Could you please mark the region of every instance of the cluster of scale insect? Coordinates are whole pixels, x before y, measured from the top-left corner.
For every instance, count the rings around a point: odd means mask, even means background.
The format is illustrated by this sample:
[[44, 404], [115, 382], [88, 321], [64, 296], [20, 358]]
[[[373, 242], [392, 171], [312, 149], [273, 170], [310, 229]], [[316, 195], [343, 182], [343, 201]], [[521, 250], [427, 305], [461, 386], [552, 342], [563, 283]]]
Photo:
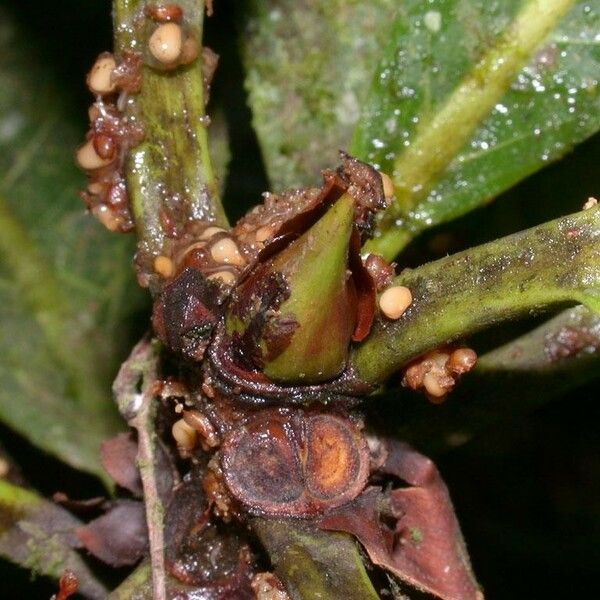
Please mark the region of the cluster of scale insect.
[[182, 8], [175, 4], [149, 5], [140, 16], [148, 25], [147, 47], [141, 51], [125, 50], [118, 57], [108, 52], [100, 54], [87, 76], [87, 87], [96, 98], [89, 110], [89, 128], [85, 142], [76, 152], [76, 162], [88, 175], [88, 184], [81, 196], [90, 212], [110, 231], [128, 232], [133, 228], [133, 220], [130, 212], [124, 172], [125, 161], [129, 150], [144, 139], [144, 128], [135, 115], [128, 111], [129, 99], [142, 89], [142, 66], [146, 64], [155, 69], [170, 70], [194, 62], [199, 54], [199, 44], [195, 35], [185, 23]]
[[[368, 475], [369, 454], [360, 422], [343, 411], [337, 415], [322, 408], [289, 410], [284, 405], [257, 412], [238, 406], [232, 410], [230, 399], [213, 388], [206, 377], [200, 391], [176, 393], [165, 383], [162, 398], [195, 398], [187, 403], [176, 402], [178, 416], [170, 429], [182, 459], [193, 459], [198, 451], [212, 454], [202, 483], [213, 512], [225, 520], [244, 511], [286, 515], [311, 515], [353, 499], [362, 491]], [[201, 363], [206, 346], [195, 338], [188, 344], [185, 319], [205, 320], [212, 327], [220, 317], [221, 306], [237, 284], [261, 261], [261, 253], [294, 221], [300, 222], [317, 209], [322, 190], [310, 189], [265, 195], [263, 204], [255, 207], [229, 231], [206, 221], [192, 221], [170, 238], [162, 254], [153, 257], [153, 270], [160, 280], [153, 318], [154, 330], [169, 348]], [[193, 63], [200, 54], [199, 42], [186, 23], [180, 6], [173, 4], [148, 5], [140, 15], [147, 44], [139, 51], [125, 50], [118, 57], [107, 52], [100, 55], [87, 76], [87, 86], [96, 98], [89, 112], [90, 124], [85, 143], [77, 150], [76, 161], [88, 174], [88, 185], [82, 196], [89, 210], [110, 230], [125, 232], [133, 228], [124, 174], [127, 152], [144, 139], [143, 125], [130, 108], [130, 98], [141, 91], [144, 65], [159, 71], [169, 71]], [[458, 376], [472, 368], [476, 358], [472, 352], [462, 349], [428, 355], [407, 368], [403, 384], [414, 389], [423, 389], [431, 399], [441, 400], [453, 386]], [[367, 216], [385, 207], [395, 194], [391, 178], [346, 155], [340, 176], [357, 204], [356, 230], [368, 230]], [[372, 297], [381, 319], [397, 321], [409, 310], [414, 300], [410, 289], [393, 283], [395, 268], [377, 254], [360, 258], [379, 298]], [[244, 465], [253, 460], [273, 468], [264, 468], [255, 479]], [[261, 447], [261, 440], [276, 440], [269, 446]], [[366, 171], [368, 184], [360, 181]], [[289, 476], [294, 465], [296, 478]], [[190, 331], [199, 324], [191, 322]]]

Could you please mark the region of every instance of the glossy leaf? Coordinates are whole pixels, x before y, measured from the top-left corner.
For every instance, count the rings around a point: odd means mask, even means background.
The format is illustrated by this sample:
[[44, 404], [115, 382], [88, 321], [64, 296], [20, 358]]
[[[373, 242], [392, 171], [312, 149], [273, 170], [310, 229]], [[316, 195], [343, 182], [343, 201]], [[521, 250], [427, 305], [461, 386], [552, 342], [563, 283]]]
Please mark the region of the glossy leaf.
[[289, 0], [251, 0], [244, 16], [244, 29], [241, 33], [243, 56], [247, 72], [246, 84], [249, 92], [249, 102], [253, 112], [253, 123], [260, 141], [267, 170], [273, 189], [318, 183], [320, 170], [336, 164], [338, 149], [347, 149], [377, 63], [381, 55], [398, 3], [393, 0], [372, 0], [368, 3], [358, 0], [319, 0], [308, 2]]
[[485, 203], [526, 176], [564, 155], [575, 145], [600, 128], [598, 82], [600, 67], [597, 34], [600, 24], [600, 7], [597, 2], [575, 3], [569, 0], [481, 2], [464, 3], [457, 0], [434, 0], [426, 4], [415, 0], [403, 3], [357, 128], [351, 151], [393, 175], [397, 188], [397, 200], [379, 226], [384, 235], [367, 246], [391, 258], [413, 237], [426, 228], [457, 217]]
[[73, 151], [85, 128], [84, 116], [68, 114], [68, 101], [53, 82], [51, 70], [36, 66], [33, 53], [5, 10], [0, 10], [0, 318], [2, 333], [0, 344], [0, 419], [40, 447], [75, 467], [103, 476], [98, 453], [101, 441], [116, 434], [121, 425], [110, 394], [110, 382], [128, 345], [132, 316], [146, 304], [137, 289], [130, 263], [133, 248], [132, 239], [110, 235], [85, 212], [76, 192], [85, 179], [73, 164]]

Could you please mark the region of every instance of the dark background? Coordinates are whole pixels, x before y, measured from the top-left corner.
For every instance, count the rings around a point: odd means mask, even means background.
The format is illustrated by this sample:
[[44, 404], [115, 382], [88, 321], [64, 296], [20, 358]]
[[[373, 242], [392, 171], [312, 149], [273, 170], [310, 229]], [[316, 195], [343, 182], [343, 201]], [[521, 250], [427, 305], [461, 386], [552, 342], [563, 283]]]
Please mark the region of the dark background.
[[[593, 596], [600, 555], [600, 442], [597, 433], [599, 393], [594, 382], [552, 403], [507, 427], [487, 431], [463, 447], [435, 458], [451, 491], [477, 575], [489, 599]], [[35, 50], [61, 86], [80, 122], [83, 136], [89, 99], [83, 78], [98, 52], [111, 48], [110, 2], [103, 0], [92, 1], [56, 0], [44, 6], [36, 0], [0, 1], [14, 14], [35, 46]], [[589, 195], [600, 194], [600, 136], [594, 138], [578, 147], [574, 153], [522, 183], [487, 208], [477, 211], [450, 226], [464, 245], [473, 245], [578, 209]], [[225, 108], [233, 154], [224, 198], [231, 215], [260, 200], [260, 193], [268, 188], [243, 91], [243, 74], [237, 48], [233, 9], [239, 14], [244, 2], [216, 1], [216, 15], [207, 21], [206, 41], [222, 58], [215, 80], [211, 102]], [[79, 498], [103, 493], [97, 482], [45, 456], [6, 428], [0, 427], [0, 441], [17, 460], [30, 484], [47, 496], [59, 489]], [[0, 596], [8, 598], [48, 598], [56, 590], [53, 584], [42, 579], [32, 582], [29, 573], [0, 561]], [[411, 250], [410, 260], [416, 262], [423, 257], [424, 242]], [[119, 579], [124, 573], [111, 573], [106, 576]]]

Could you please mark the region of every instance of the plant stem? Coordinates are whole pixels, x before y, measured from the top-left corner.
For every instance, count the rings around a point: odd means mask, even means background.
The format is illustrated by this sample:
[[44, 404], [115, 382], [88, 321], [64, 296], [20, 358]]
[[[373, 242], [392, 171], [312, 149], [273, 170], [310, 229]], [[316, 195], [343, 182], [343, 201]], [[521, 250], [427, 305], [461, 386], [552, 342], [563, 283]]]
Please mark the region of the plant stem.
[[508, 426], [532, 411], [596, 377], [600, 363], [600, 317], [582, 306], [577, 306], [563, 312], [532, 331], [480, 357], [476, 369], [466, 377], [443, 405], [433, 406], [416, 397], [405, 395], [399, 404], [399, 390], [371, 399], [374, 417], [386, 427], [386, 423], [394, 423], [392, 434], [413, 443], [432, 456], [462, 445], [486, 429], [504, 424]]
[[413, 302], [408, 311], [397, 321], [379, 320], [367, 340], [353, 351], [350, 362], [359, 379], [374, 386], [383, 382], [410, 360], [430, 349], [464, 337], [500, 322], [555, 305], [569, 303], [582, 303], [596, 311], [600, 311], [600, 206], [538, 226], [531, 229], [425, 265], [414, 270], [405, 270], [393, 283], [406, 286], [412, 291]]
[[374, 589], [367, 573], [355, 541], [347, 534], [321, 531], [309, 523], [291, 519], [273, 519], [253, 518], [249, 524], [267, 551], [276, 573], [285, 584], [286, 589], [292, 598], [310, 599], [315, 598], [335, 598], [342, 597], [348, 600], [375, 600], [378, 596]]
[[397, 159], [394, 165], [393, 178], [396, 188], [396, 201], [387, 211], [377, 227], [381, 235], [367, 243], [365, 251], [379, 253], [389, 260], [393, 259], [414, 235], [395, 223], [414, 208], [418, 200], [430, 191], [436, 180], [468, 140], [476, 128], [506, 91], [521, 67], [550, 32], [559, 20], [574, 4], [574, 0], [528, 0], [495, 46], [491, 47], [452, 93], [433, 118], [420, 129], [411, 144]]
[[[129, 153], [126, 168], [128, 191], [139, 240], [143, 243], [144, 250], [152, 254], [160, 254], [165, 238], [164, 223], [160, 216], [168, 203], [178, 208], [170, 214], [180, 225], [190, 218], [214, 221], [217, 225], [227, 225], [227, 220], [220, 201], [218, 187], [208, 150], [207, 119], [205, 113], [204, 80], [201, 55], [192, 64], [169, 71], [160, 71], [145, 64], [142, 68], [143, 83], [140, 93], [131, 97], [127, 107], [128, 116], [144, 124], [145, 139]], [[144, 0], [114, 0], [113, 9], [116, 52], [130, 50], [147, 53], [146, 45], [152, 22], [144, 16], [144, 7], [155, 3]], [[186, 26], [201, 42], [204, 6], [203, 0], [181, 0], [179, 4], [183, 10]]]
[[[128, 360], [122, 365], [113, 387], [118, 405], [123, 417], [127, 419], [129, 425], [137, 430], [138, 438], [138, 449], [137, 462], [143, 487], [149, 540], [154, 600], [166, 600], [165, 584], [166, 580], [164, 560], [164, 536], [163, 525], [164, 509], [159, 495], [156, 477], [155, 424], [157, 401], [155, 394], [157, 355], [149, 339], [143, 339], [133, 350]], [[141, 382], [141, 392], [137, 391]]]
[[107, 596], [106, 600], [152, 600], [151, 577], [151, 569], [149, 561], [144, 561], [114, 590]]

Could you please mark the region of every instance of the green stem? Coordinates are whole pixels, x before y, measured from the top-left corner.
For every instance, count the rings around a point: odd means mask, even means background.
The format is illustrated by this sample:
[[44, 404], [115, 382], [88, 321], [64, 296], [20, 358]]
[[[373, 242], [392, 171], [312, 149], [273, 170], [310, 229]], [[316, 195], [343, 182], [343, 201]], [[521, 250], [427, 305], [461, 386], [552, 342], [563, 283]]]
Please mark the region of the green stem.
[[[480, 357], [476, 369], [466, 377], [443, 405], [433, 406], [412, 394], [405, 394], [401, 406], [398, 401], [399, 391], [372, 398], [372, 407], [381, 423], [396, 423], [392, 434], [413, 443], [429, 454], [434, 455], [461, 445], [488, 428], [509, 425], [543, 405], [597, 377], [600, 363], [600, 316], [580, 305], [567, 310], [530, 332]], [[402, 410], [401, 419], [397, 413]]]
[[600, 312], [600, 207], [596, 207], [425, 265], [414, 270], [407, 270], [395, 279], [395, 284], [406, 286], [412, 290], [413, 302], [409, 310], [397, 321], [378, 321], [367, 340], [354, 350], [350, 360], [358, 378], [374, 386], [383, 382], [410, 360], [433, 348], [464, 337], [500, 322], [555, 305], [569, 303], [581, 303]]
[[[143, 84], [140, 93], [132, 97], [127, 109], [128, 114], [143, 123], [145, 139], [130, 152], [126, 167], [128, 190], [139, 239], [144, 243], [144, 250], [152, 254], [161, 253], [165, 237], [161, 215], [167, 201], [178, 198], [178, 209], [170, 216], [182, 224], [190, 218], [208, 220], [220, 225], [228, 225], [219, 197], [218, 185], [209, 154], [201, 56], [190, 65], [170, 71], [160, 71], [146, 65], [142, 67]], [[150, 21], [144, 17], [144, 6], [156, 3], [143, 0], [114, 0], [113, 7], [116, 52], [121, 52], [127, 49], [144, 52], [149, 34]], [[183, 8], [186, 24], [198, 40], [202, 39], [204, 2], [200, 0], [183, 0], [178, 3]]]
[[106, 597], [106, 600], [129, 600], [133, 599], [140, 600], [152, 600], [152, 575], [149, 561], [144, 561], [114, 590]]
[[267, 551], [276, 574], [282, 581], [290, 597], [296, 600], [306, 600], [316, 598], [344, 598], [348, 600], [374, 600], [378, 598], [367, 573], [362, 558], [355, 541], [347, 534], [320, 531], [309, 523], [293, 519], [281, 520], [256, 518], [251, 521], [250, 525]]
[[554, 27], [559, 20], [574, 4], [574, 0], [528, 0], [495, 46], [491, 47], [479, 62], [452, 93], [436, 114], [434, 118], [420, 129], [411, 144], [395, 161], [393, 177], [396, 188], [396, 201], [388, 210], [378, 225], [380, 234], [366, 245], [366, 251], [379, 253], [391, 261], [410, 240], [413, 235], [395, 223], [413, 209], [418, 201], [425, 195], [468, 140], [477, 127], [506, 91], [521, 67]]

